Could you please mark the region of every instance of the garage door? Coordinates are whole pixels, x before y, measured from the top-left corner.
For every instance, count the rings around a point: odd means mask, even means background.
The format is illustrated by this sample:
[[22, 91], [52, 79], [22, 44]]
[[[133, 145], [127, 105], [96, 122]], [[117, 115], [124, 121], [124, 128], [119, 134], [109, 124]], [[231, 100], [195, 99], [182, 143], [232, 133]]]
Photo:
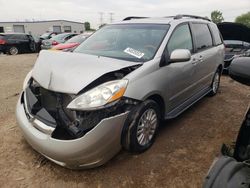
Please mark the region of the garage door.
[[13, 28], [14, 32], [19, 33], [25, 33], [24, 25], [13, 25]]
[[61, 33], [61, 26], [53, 26], [53, 32], [60, 33]]

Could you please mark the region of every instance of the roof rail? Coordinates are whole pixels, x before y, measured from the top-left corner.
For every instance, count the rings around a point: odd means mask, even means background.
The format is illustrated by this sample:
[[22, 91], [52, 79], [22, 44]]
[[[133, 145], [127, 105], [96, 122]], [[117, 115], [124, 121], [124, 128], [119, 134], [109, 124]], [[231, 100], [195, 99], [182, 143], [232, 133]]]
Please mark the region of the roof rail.
[[135, 19], [140, 19], [149, 18], [147, 17], [141, 17], [133, 16], [129, 16], [131, 17], [127, 17], [123, 19], [123, 21]]
[[184, 15], [181, 14], [179, 15], [174, 16], [174, 19], [180, 19], [184, 17], [194, 18], [197, 19], [201, 19], [209, 21], [212, 21], [208, 18], [194, 15], [188, 15], [184, 14]]
[[[201, 19], [209, 21], [212, 21], [208, 18], [194, 15], [180, 14], [179, 15], [173, 16], [167, 16], [163, 18], [167, 18], [180, 19], [184, 17], [185, 17], [197, 19]], [[141, 19], [150, 18], [148, 17], [143, 17], [133, 16], [129, 16], [131, 17], [127, 17], [122, 20], [125, 21], [135, 19]]]

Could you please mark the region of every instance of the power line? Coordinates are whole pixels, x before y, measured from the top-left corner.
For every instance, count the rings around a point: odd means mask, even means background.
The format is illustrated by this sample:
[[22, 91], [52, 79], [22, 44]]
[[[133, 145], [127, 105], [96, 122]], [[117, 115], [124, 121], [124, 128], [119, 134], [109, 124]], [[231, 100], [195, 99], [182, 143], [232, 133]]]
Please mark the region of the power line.
[[104, 13], [103, 12], [99, 12], [100, 18], [100, 25], [103, 25], [103, 17]]
[[109, 15], [110, 13], [110, 23], [114, 22], [113, 21], [113, 17], [114, 13], [110, 12]]

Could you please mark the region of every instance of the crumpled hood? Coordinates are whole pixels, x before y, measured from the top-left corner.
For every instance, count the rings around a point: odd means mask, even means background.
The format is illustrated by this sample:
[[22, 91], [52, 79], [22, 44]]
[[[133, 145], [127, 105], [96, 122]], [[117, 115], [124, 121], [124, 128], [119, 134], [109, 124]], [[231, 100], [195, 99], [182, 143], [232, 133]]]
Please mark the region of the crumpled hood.
[[139, 64], [141, 63], [137, 63], [120, 60], [115, 59], [84, 54], [78, 53], [58, 52], [46, 50], [42, 50], [35, 64], [33, 69], [32, 76], [43, 88], [57, 92], [72, 94], [76, 94], [85, 87], [92, 82], [101, 76], [109, 72], [111, 72], [135, 65]]

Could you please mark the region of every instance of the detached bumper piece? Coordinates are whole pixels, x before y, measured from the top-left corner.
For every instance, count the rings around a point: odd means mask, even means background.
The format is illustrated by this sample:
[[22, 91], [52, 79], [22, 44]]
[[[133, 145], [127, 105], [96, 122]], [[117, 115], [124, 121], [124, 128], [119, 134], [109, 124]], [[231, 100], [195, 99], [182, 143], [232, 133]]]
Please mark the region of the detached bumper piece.
[[203, 188], [249, 188], [250, 186], [250, 170], [249, 166], [250, 164], [239, 162], [237, 162], [234, 158], [225, 156], [221, 156], [213, 165], [210, 170], [208, 175], [207, 175], [204, 183]]
[[249, 139], [250, 131], [250, 108], [249, 108], [241, 127], [237, 139], [235, 147], [230, 147], [223, 145], [221, 150], [222, 156], [216, 160], [215, 160], [213, 164], [210, 168], [208, 175], [206, 177], [203, 188], [249, 188], [250, 186], [250, 137]]

